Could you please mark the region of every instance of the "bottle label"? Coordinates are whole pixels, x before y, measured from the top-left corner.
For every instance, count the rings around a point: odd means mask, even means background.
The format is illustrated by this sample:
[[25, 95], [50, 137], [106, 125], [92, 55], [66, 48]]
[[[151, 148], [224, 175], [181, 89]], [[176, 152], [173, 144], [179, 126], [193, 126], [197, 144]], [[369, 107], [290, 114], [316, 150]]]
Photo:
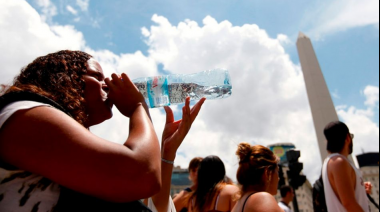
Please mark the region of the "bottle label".
[[139, 91], [143, 96], [145, 100], [145, 101], [149, 106], [149, 100], [147, 92], [147, 82], [145, 81], [141, 81], [133, 83], [135, 84]]
[[167, 76], [156, 76], [147, 81], [147, 93], [149, 101], [150, 107], [153, 108], [157, 107], [166, 106], [170, 104], [169, 100], [168, 89], [168, 81]]

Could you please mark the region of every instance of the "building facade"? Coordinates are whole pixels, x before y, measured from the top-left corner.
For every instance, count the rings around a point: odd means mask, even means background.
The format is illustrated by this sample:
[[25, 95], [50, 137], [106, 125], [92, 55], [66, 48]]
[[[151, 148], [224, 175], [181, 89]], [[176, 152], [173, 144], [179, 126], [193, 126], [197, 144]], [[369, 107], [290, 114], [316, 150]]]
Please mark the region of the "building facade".
[[[303, 185], [296, 190], [296, 196], [299, 212], [314, 212], [313, 205], [312, 187], [311, 183], [307, 180]], [[282, 168], [284, 173], [285, 183], [287, 185], [289, 185], [289, 181], [288, 179], [287, 172], [289, 168], [285, 166]], [[278, 203], [281, 199], [281, 195], [279, 191], [275, 197]], [[290, 206], [293, 211], [294, 211], [294, 207], [292, 202]]]
[[191, 186], [191, 182], [189, 179], [189, 173], [187, 169], [183, 169], [179, 166], [175, 167], [174, 167], [172, 175], [171, 184], [171, 195], [172, 197], [177, 194], [179, 193], [186, 188], [190, 187]]

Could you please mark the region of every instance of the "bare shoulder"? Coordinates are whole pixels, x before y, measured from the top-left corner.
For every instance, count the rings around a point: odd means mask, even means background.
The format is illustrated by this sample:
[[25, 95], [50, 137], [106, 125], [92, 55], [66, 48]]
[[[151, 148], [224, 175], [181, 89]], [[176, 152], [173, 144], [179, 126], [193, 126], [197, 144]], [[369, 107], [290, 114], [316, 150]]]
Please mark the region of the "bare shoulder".
[[257, 193], [251, 196], [250, 199], [257, 200], [265, 200], [269, 201], [274, 200], [275, 202], [275, 198], [270, 194], [266, 192], [261, 192]]
[[229, 191], [236, 192], [234, 191], [239, 191], [239, 187], [238, 187], [235, 185], [226, 185], [223, 189], [224, 191], [228, 191], [229, 193]]
[[339, 171], [339, 172], [343, 169], [347, 169], [347, 171], [350, 167], [350, 165], [348, 161], [342, 156], [338, 155], [331, 158], [328, 163], [328, 168], [329, 172], [334, 172]]
[[[67, 152], [74, 153], [82, 141], [82, 147], [89, 148], [83, 143], [89, 143], [82, 137], [92, 137], [90, 132], [73, 119], [64, 113], [54, 108], [42, 106], [30, 109], [17, 111], [4, 124], [0, 131], [0, 154], [3, 161], [23, 169], [46, 176], [51, 177], [52, 171], [39, 164], [46, 164], [52, 167], [57, 167], [62, 162], [62, 157], [67, 159]], [[34, 162], [30, 162], [29, 158], [33, 158]], [[57, 161], [57, 165], [52, 163]], [[69, 156], [75, 156], [73, 154]]]
[[226, 193], [235, 193], [239, 191], [239, 188], [235, 185], [226, 185], [223, 189], [223, 191], [221, 192]]
[[264, 212], [282, 212], [282, 211], [281, 207], [280, 209], [277, 202], [274, 197], [270, 194], [266, 192], [260, 192], [251, 196], [247, 201], [246, 207], [245, 211]]
[[178, 195], [177, 194], [173, 200], [174, 206], [175, 204], [176, 211], [181, 211], [182, 209], [187, 207], [187, 199], [189, 192], [188, 192], [184, 190], [182, 190]]
[[[13, 140], [22, 139], [19, 141], [25, 141], [21, 138], [25, 138], [30, 141], [30, 139], [37, 138], [36, 141], [41, 141], [41, 137], [47, 137], [51, 134], [57, 135], [57, 133], [63, 133], [68, 132], [63, 129], [73, 127], [71, 128], [84, 131], [88, 131], [86, 129], [73, 119], [64, 113], [54, 108], [44, 106], [28, 109], [24, 110], [20, 110], [14, 113], [4, 124], [0, 131], [0, 135], [3, 141], [9, 140], [8, 137]], [[23, 133], [20, 133], [21, 129]]]
[[173, 200], [174, 202], [178, 201], [182, 201], [186, 196], [186, 195], [189, 193], [184, 190], [181, 191], [181, 192], [177, 194]]
[[332, 165], [336, 164], [340, 165], [346, 163], [347, 163], [347, 161], [344, 157], [340, 155], [335, 155], [337, 156], [331, 157], [330, 161], [329, 159], [329, 164], [333, 164]]
[[[124, 197], [128, 190], [135, 185], [141, 176], [133, 178], [130, 176], [135, 176], [130, 169], [134, 169], [132, 161], [133, 157], [126, 157], [127, 148], [123, 148], [122, 145], [106, 141], [92, 133], [69, 116], [57, 109], [50, 107], [41, 106], [41, 107], [18, 111], [11, 116], [2, 127], [0, 131], [0, 160], [19, 168], [20, 169], [44, 176], [59, 184], [80, 192], [93, 195], [107, 200], [118, 201], [126, 199], [131, 201], [131, 197]], [[131, 168], [121, 172], [119, 167], [125, 166], [127, 163]], [[134, 183], [122, 183], [125, 181], [134, 182]]]
[[[37, 153], [38, 148], [45, 147], [53, 144], [58, 145], [61, 140], [63, 144], [68, 144], [75, 139], [81, 141], [85, 141], [85, 139], [79, 139], [85, 137], [92, 137], [94, 135], [72, 118], [61, 111], [51, 107], [43, 106], [30, 109], [17, 111], [6, 121], [0, 131], [0, 137], [2, 142], [0, 142], [1, 149], [27, 147], [37, 150], [28, 152], [33, 154]], [[13, 142], [6, 142], [10, 140]]]
[[30, 109], [20, 110], [16, 112], [7, 120], [3, 126], [3, 128], [7, 128], [6, 130], [2, 130], [2, 132], [8, 132], [9, 130], [13, 130], [14, 124], [17, 126], [27, 126], [26, 130], [30, 129], [36, 131], [40, 129], [40, 125], [52, 126], [57, 125], [61, 127], [68, 125], [75, 125], [75, 127], [82, 126], [72, 118], [61, 111], [57, 109], [51, 107], [45, 106], [41, 106], [33, 108]]

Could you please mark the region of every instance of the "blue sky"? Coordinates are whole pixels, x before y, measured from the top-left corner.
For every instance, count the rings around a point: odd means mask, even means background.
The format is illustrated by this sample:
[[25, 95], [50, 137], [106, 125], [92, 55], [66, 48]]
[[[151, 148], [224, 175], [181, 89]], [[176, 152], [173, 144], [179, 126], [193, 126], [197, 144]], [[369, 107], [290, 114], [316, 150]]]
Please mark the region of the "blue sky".
[[[241, 26], [245, 24], [256, 24], [267, 32], [270, 37], [275, 37], [279, 34], [286, 34], [292, 43], [284, 46], [294, 63], [299, 63], [295, 43], [300, 30], [311, 37], [323, 71], [330, 90], [334, 95], [334, 101], [336, 105], [351, 104], [357, 107], [363, 107], [363, 97], [359, 91], [364, 89], [367, 84], [379, 86], [379, 29], [372, 25], [348, 28], [339, 33], [331, 32], [324, 33], [320, 39], [318, 34], [307, 34], [314, 30], [321, 18], [311, 17], [315, 13], [315, 8], [328, 7], [329, 1], [305, 1], [301, 0], [285, 1], [272, 0], [266, 1], [255, 0], [247, 1], [210, 0], [206, 1], [176, 1], [166, 0], [157, 2], [150, 0], [142, 2], [129, 0], [125, 1], [88, 1], [88, 10], [81, 13], [79, 7], [75, 1], [50, 1], [57, 6], [58, 13], [51, 21], [64, 25], [68, 24], [74, 26], [84, 34], [87, 44], [96, 50], [107, 49], [119, 54], [134, 52], [140, 50], [146, 54], [148, 47], [143, 41], [141, 34], [141, 28], [152, 24], [151, 18], [154, 13], [166, 17], [173, 25], [187, 19], [201, 23], [206, 16], [210, 16], [219, 21], [227, 20], [234, 25]], [[42, 13], [42, 8], [38, 6], [38, 1], [30, 0], [26, 1]], [[74, 15], [67, 10], [68, 4], [81, 14]], [[80, 21], [74, 20], [80, 17]], [[378, 114], [376, 119], [378, 124]]]
[[[233, 179], [237, 162], [234, 153], [237, 143], [244, 141], [265, 145], [280, 142], [292, 142], [304, 153], [301, 159], [305, 164], [305, 172], [311, 181], [315, 180], [320, 170], [320, 163], [311, 116], [295, 43], [301, 30], [311, 39], [340, 118], [351, 126], [358, 141], [354, 154], [364, 151], [379, 151], [379, 123], [379, 0], [294, 0], [290, 1], [272, 0], [242, 0], [172, 1], [168, 0], [154, 1], [111, 0], [107, 1], [91, 0], [0, 0], [0, 5], [6, 12], [0, 14], [0, 32], [4, 38], [0, 45], [4, 53], [0, 60], [0, 83], [9, 83], [22, 67], [38, 56], [62, 49], [80, 49], [93, 54], [100, 62], [107, 75], [113, 72], [125, 72], [133, 78], [163, 73], [191, 73], [213, 68], [221, 67], [230, 69], [234, 91], [231, 98], [206, 102], [186, 141], [179, 150], [176, 164], [186, 167], [192, 157], [213, 154], [220, 155], [226, 165], [229, 174]], [[121, 143], [128, 132], [121, 132], [113, 127], [126, 121], [116, 110], [114, 118], [92, 129], [99, 136]], [[151, 112], [159, 137], [164, 123], [163, 110], [153, 108]], [[176, 112], [181, 110], [177, 107], [172, 107]]]

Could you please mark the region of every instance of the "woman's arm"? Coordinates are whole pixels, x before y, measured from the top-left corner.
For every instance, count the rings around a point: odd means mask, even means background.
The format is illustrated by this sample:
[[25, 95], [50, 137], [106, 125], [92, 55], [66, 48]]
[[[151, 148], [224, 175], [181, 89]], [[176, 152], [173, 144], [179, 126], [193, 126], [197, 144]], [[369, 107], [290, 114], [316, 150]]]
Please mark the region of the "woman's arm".
[[[161, 185], [160, 152], [158, 139], [144, 104], [143, 98], [136, 93], [137, 88], [133, 87], [131, 82], [117, 85], [113, 81], [109, 84], [111, 97], [115, 98], [115, 104], [122, 113], [130, 118], [129, 136], [123, 145], [108, 141], [98, 137], [90, 132], [76, 121], [60, 111], [49, 107], [39, 107], [27, 110], [21, 110], [12, 115], [0, 130], [0, 160], [24, 170], [44, 176], [61, 185], [76, 191], [110, 201], [117, 202], [128, 202], [152, 196], [160, 190]], [[130, 102], [118, 102], [121, 95]], [[120, 126], [115, 126], [122, 130], [129, 130]]]
[[186, 136], [190, 129], [193, 122], [198, 114], [205, 99], [201, 99], [191, 110], [190, 107], [190, 98], [188, 97], [186, 101], [185, 105], [182, 110], [183, 113], [182, 120], [176, 121], [174, 120], [174, 116], [172, 111], [169, 107], [165, 107], [166, 115], [166, 123], [165, 128], [163, 133], [162, 144], [162, 158], [165, 160], [162, 160], [161, 165], [162, 171], [161, 175], [162, 181], [162, 188], [159, 193], [153, 196], [152, 199], [158, 212], [167, 212], [170, 195], [171, 177], [172, 175], [173, 165], [164, 161], [174, 161], [176, 154], [177, 150]]

